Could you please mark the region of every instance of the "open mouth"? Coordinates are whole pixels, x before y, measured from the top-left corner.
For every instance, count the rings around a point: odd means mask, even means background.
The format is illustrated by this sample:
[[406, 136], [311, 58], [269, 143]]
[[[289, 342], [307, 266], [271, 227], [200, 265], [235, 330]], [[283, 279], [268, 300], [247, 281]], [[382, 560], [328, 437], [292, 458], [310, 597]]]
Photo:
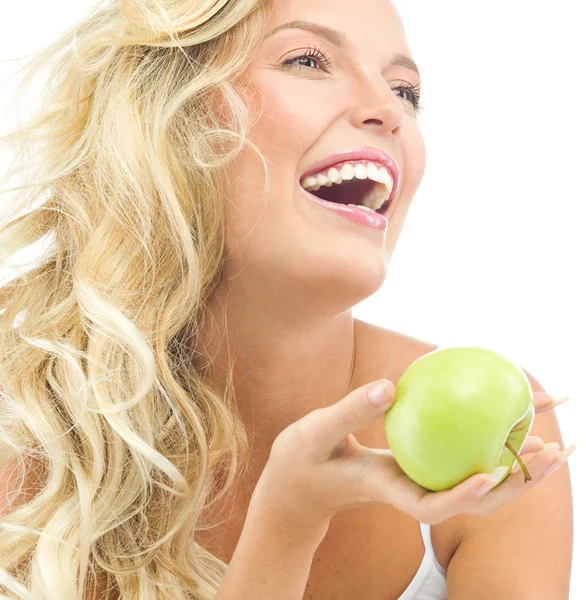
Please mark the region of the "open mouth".
[[386, 164], [377, 164], [371, 161], [351, 160], [335, 164], [325, 168], [318, 172], [309, 173], [301, 177], [300, 185], [308, 192], [317, 198], [332, 203], [350, 205], [355, 205], [367, 211], [384, 215], [387, 210], [396, 190], [395, 173], [397, 169], [387, 167]]
[[[352, 204], [359, 206], [366, 206], [370, 205], [364, 201], [368, 198], [371, 198], [375, 191], [380, 191], [381, 184], [370, 179], [360, 179], [354, 178], [349, 180], [345, 180], [338, 184], [334, 183], [328, 187], [327, 185], [323, 185], [318, 189], [314, 191], [307, 189], [306, 191], [319, 198], [331, 202], [349, 205]], [[378, 210], [373, 211], [379, 214], [384, 214], [390, 203], [390, 199], [388, 197]]]

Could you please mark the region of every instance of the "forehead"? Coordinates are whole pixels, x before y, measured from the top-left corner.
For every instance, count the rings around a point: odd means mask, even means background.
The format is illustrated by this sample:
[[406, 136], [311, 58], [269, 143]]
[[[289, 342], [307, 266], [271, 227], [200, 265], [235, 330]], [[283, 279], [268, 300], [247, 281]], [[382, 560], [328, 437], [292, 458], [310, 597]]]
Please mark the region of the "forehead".
[[[383, 45], [387, 51], [392, 47], [397, 50], [408, 51], [406, 35], [399, 12], [390, 0], [274, 0], [269, 21], [269, 31], [282, 24], [297, 20], [314, 21], [345, 33], [349, 39], [350, 44], [357, 47], [368, 46], [376, 50], [376, 46]], [[294, 31], [300, 34], [300, 30], [285, 30], [289, 33], [277, 35], [294, 35]]]

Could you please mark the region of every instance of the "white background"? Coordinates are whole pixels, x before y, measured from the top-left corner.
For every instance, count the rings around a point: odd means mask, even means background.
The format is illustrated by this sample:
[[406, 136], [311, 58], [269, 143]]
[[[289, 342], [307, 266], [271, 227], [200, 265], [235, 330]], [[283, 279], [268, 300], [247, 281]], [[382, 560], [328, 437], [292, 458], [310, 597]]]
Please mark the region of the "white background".
[[[390, 264], [386, 283], [377, 293], [354, 308], [355, 317], [445, 346], [478, 344], [501, 352], [531, 372], [551, 394], [570, 394], [571, 400], [557, 410], [565, 447], [577, 442], [578, 448], [570, 460], [575, 510], [575, 532], [571, 600], [586, 598], [586, 488], [586, 448], [584, 432], [586, 389], [586, 285], [585, 185], [580, 173], [584, 173], [586, 128], [586, 37], [583, 32], [586, 14], [581, 2], [574, 0], [548, 2], [497, 0], [478, 2], [447, 0], [394, 0], [404, 22], [411, 51], [422, 72], [422, 112], [419, 119], [427, 147], [427, 168]], [[54, 39], [56, 35], [93, 5], [86, 0], [23, 0], [4, 4], [0, 9], [0, 60], [17, 58]], [[0, 134], [8, 130], [6, 111], [10, 86], [0, 86]], [[0, 63], [0, 83], [21, 63]]]

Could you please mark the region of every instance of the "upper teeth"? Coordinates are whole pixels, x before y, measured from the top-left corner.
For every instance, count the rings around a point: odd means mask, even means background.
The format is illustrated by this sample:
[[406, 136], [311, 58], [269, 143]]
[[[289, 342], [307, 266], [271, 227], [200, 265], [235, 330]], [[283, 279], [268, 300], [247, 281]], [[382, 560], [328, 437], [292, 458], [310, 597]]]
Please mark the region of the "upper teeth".
[[383, 166], [377, 167], [377, 165], [371, 162], [354, 162], [352, 163], [346, 163], [339, 169], [333, 167], [316, 174], [303, 178], [301, 182], [302, 187], [310, 191], [316, 191], [322, 186], [330, 187], [334, 183], [339, 184], [345, 180], [350, 180], [354, 178], [361, 179], [371, 179], [381, 185], [375, 185], [369, 194], [360, 201], [362, 205], [377, 211], [384, 203], [390, 195], [393, 187], [393, 178], [387, 168]]

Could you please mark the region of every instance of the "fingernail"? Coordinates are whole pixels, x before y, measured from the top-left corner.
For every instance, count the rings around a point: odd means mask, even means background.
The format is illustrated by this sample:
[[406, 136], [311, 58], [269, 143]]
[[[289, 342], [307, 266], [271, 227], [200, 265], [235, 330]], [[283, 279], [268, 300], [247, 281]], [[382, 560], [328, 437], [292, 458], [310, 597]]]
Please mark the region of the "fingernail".
[[499, 466], [494, 470], [490, 476], [478, 489], [476, 493], [477, 497], [480, 497], [484, 495], [489, 492], [509, 469], [507, 466]]
[[568, 400], [569, 400], [569, 396], [567, 395], [563, 395], [553, 399], [552, 403], [552, 407], [556, 408]]
[[572, 445], [557, 456], [555, 462], [551, 465], [544, 471], [543, 476], [544, 476], [554, 471], [565, 463], [570, 455], [576, 450], [577, 446], [576, 445]]
[[386, 405], [390, 399], [390, 390], [385, 382], [380, 382], [375, 384], [368, 389], [368, 396], [371, 403], [376, 407], [382, 407]]
[[543, 448], [544, 450], [551, 449], [560, 449], [560, 447], [559, 443], [555, 442], [549, 442], [551, 443], [546, 443]]

